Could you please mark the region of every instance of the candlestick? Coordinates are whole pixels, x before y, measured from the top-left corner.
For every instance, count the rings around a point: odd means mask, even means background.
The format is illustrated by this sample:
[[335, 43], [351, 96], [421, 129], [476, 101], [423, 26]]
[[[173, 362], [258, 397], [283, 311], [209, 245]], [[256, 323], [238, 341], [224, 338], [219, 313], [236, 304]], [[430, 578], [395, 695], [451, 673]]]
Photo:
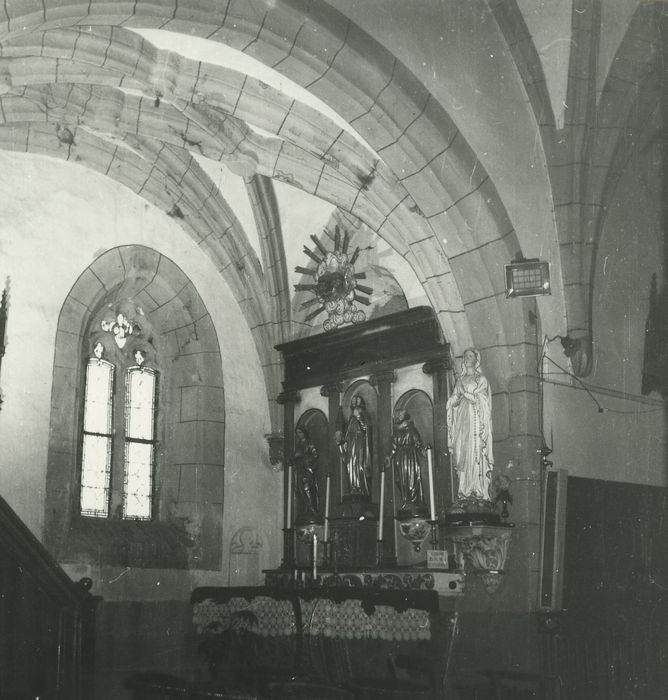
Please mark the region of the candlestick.
[[317, 544], [318, 540], [316, 532], [313, 535], [313, 565], [312, 572], [313, 582], [315, 583], [317, 576]]
[[385, 479], [385, 468], [381, 472], [380, 492], [379, 513], [378, 530], [378, 534], [377, 539], [382, 542], [383, 539], [383, 531], [384, 509], [384, 501]]
[[430, 518], [432, 521], [436, 520], [435, 513], [435, 495], [433, 471], [432, 450], [430, 446], [427, 449], [427, 459], [428, 465], [429, 485], [430, 509]]
[[329, 531], [329, 523], [330, 501], [330, 489], [331, 475], [329, 472], [326, 477], [326, 484], [325, 507], [325, 515], [324, 530], [323, 539], [326, 543], [328, 541]]
[[287, 503], [286, 507], [287, 513], [287, 523], [285, 527], [290, 528], [292, 524], [292, 464], [288, 464], [288, 475], [287, 498]]

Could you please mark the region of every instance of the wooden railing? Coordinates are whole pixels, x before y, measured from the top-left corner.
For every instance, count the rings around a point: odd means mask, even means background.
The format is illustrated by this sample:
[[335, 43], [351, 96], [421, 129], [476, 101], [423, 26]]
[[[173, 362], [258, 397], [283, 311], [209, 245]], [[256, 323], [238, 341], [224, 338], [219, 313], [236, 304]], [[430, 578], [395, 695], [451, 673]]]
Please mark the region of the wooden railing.
[[99, 599], [89, 593], [91, 579], [83, 579], [78, 583], [73, 582], [7, 503], [0, 496], [0, 697], [12, 700], [89, 700], [93, 697], [92, 682], [94, 645], [95, 607]]

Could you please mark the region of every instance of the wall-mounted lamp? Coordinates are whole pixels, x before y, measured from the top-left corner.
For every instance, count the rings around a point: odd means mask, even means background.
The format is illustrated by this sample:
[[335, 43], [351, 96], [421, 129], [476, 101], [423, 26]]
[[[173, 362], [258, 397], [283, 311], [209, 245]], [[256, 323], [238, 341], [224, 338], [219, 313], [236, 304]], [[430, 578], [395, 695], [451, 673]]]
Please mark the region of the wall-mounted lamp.
[[551, 290], [549, 270], [549, 263], [535, 259], [523, 259], [518, 256], [516, 260], [504, 266], [505, 270], [507, 298], [530, 296], [547, 295], [551, 294]]

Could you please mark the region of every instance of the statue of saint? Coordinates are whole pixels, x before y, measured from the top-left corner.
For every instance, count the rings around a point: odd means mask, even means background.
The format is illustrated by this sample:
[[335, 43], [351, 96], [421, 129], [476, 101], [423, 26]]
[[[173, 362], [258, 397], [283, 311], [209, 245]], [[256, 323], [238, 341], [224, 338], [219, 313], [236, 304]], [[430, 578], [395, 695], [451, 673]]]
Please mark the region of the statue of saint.
[[318, 475], [317, 465], [318, 457], [317, 449], [310, 439], [307, 430], [302, 427], [297, 427], [295, 431], [294, 461], [295, 477], [295, 482], [301, 505], [301, 517], [311, 517], [317, 514], [319, 508]]
[[492, 397], [490, 385], [482, 372], [479, 351], [474, 348], [468, 348], [463, 352], [460, 375], [457, 379], [453, 392], [447, 403], [447, 423], [449, 446], [452, 457], [452, 465], [459, 475], [458, 500], [469, 500], [488, 501], [490, 497], [489, 490], [491, 477], [494, 464], [493, 455], [492, 416], [491, 407]]
[[351, 412], [344, 436], [338, 436], [338, 445], [346, 471], [349, 494], [355, 496], [370, 497], [371, 465], [371, 426], [364, 400], [360, 395], [356, 394], [351, 399]]
[[424, 501], [421, 468], [421, 456], [425, 451], [420, 434], [413, 422], [408, 412], [402, 409], [397, 409], [394, 413], [394, 430], [392, 438], [392, 447], [388, 460], [394, 471], [394, 478], [401, 497], [401, 506], [399, 510], [399, 518], [402, 514], [411, 516], [423, 514], [426, 509]]

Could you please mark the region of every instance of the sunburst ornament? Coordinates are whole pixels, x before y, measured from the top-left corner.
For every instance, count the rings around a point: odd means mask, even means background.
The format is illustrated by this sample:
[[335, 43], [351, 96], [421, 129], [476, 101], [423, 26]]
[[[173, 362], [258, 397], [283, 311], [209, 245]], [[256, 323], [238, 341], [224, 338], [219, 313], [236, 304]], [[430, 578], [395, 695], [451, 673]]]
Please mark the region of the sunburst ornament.
[[301, 308], [305, 309], [319, 303], [320, 307], [309, 313], [305, 320], [309, 321], [325, 311], [328, 317], [322, 326], [326, 332], [347, 323], [359, 323], [366, 320], [365, 312], [356, 307], [356, 302], [367, 306], [371, 303], [368, 297], [372, 292], [372, 288], [359, 284], [358, 280], [367, 278], [365, 272], [355, 272], [354, 266], [360, 254], [358, 246], [350, 257], [347, 252], [350, 241], [349, 233], [345, 232], [342, 239], [340, 229], [336, 225], [334, 239], [334, 249], [329, 251], [315, 235], [310, 236], [316, 247], [317, 253], [304, 246], [303, 252], [316, 264], [315, 268], [296, 267], [294, 271], [314, 277], [314, 284], [294, 284], [295, 291], [311, 291], [315, 297], [301, 304]]

